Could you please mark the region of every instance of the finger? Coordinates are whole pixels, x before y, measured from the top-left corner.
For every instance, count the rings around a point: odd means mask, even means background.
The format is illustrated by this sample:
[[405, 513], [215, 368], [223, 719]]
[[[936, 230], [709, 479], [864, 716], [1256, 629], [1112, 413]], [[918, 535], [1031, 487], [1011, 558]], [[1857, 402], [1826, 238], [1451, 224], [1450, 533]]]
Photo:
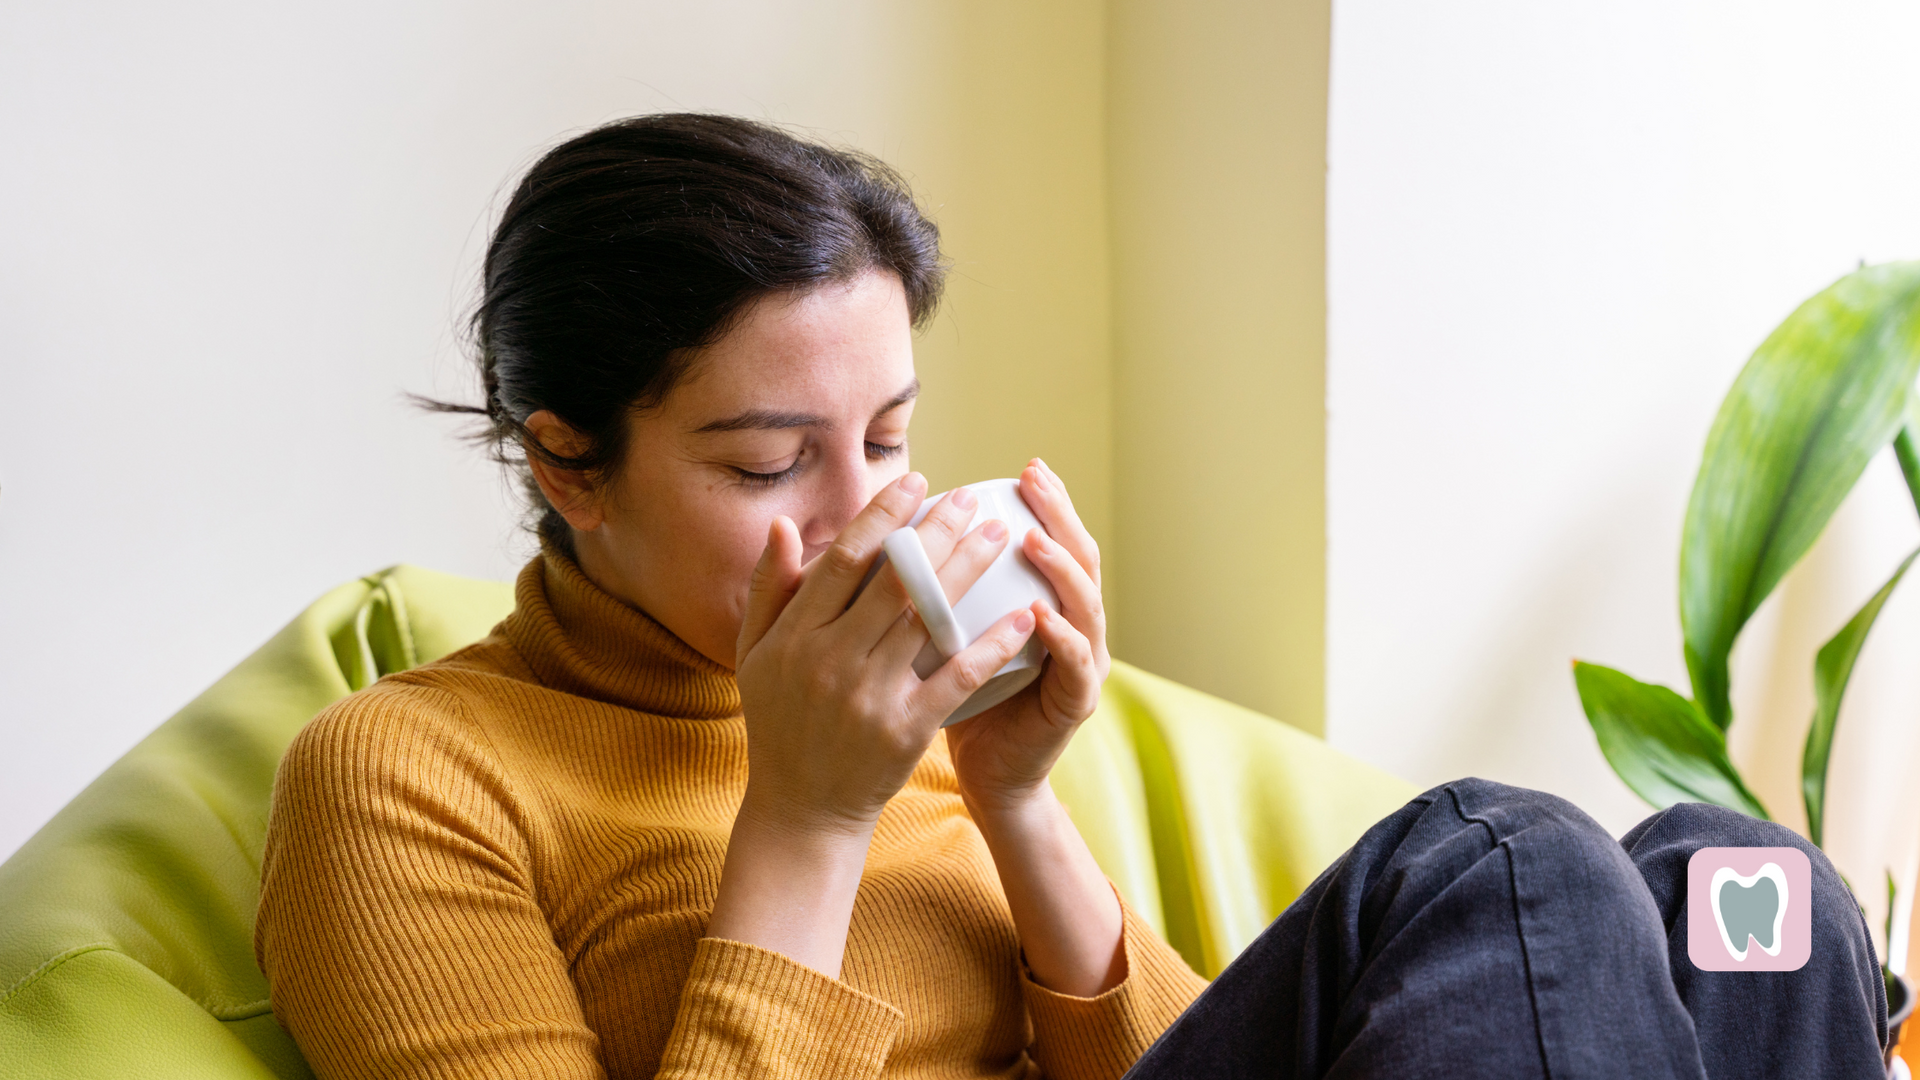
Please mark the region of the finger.
[[1033, 631], [1035, 620], [1032, 610], [1023, 608], [1004, 617], [964, 651], [948, 660], [907, 697], [908, 710], [917, 716], [944, 720], [967, 698], [1019, 652]]
[[[877, 575], [840, 621], [856, 638], [872, 646], [886, 635], [908, 606], [910, 596], [890, 565], [886, 570]], [[929, 561], [936, 570], [949, 560], [959, 538], [964, 535], [977, 510], [977, 495], [965, 488], [956, 488], [941, 499], [929, 511], [916, 530]]]
[[815, 627], [836, 621], [845, 611], [875, 558], [886, 535], [909, 522], [925, 495], [926, 481], [919, 473], [909, 473], [882, 488], [814, 562], [792, 603], [797, 612]]
[[957, 603], [1004, 550], [1009, 538], [1009, 531], [1005, 523], [998, 520], [991, 520], [964, 536], [937, 573], [949, 604]]
[[[958, 601], [1003, 551], [1010, 535], [1005, 524], [991, 519], [979, 528], [967, 533], [937, 572], [943, 591], [950, 604]], [[924, 622], [915, 617], [901, 618], [897, 614], [874, 650], [874, 657], [884, 664], [896, 664], [912, 661], [929, 638]]]
[[1076, 723], [1090, 715], [1097, 703], [1109, 666], [1104, 653], [1064, 616], [1037, 602], [1032, 609], [1036, 619], [1036, 632], [1049, 654], [1047, 673], [1050, 684], [1043, 686], [1043, 703], [1066, 715], [1056, 717]]
[[1083, 635], [1103, 649], [1105, 638], [1104, 604], [1098, 584], [1062, 544], [1041, 530], [1029, 530], [1021, 551], [1053, 588], [1061, 606], [1061, 612]]
[[736, 648], [736, 665], [765, 635], [789, 604], [803, 580], [800, 562], [803, 549], [797, 530], [791, 519], [783, 515], [775, 517], [769, 528], [767, 544], [751, 578], [745, 613]]
[[1098, 547], [1078, 515], [1064, 484], [1040, 458], [1034, 458], [1020, 476], [1020, 489], [1022, 496], [1048, 533], [1068, 549], [1094, 582], [1100, 581], [1100, 567]]
[[923, 547], [933, 565], [938, 568], [950, 557], [963, 536], [967, 536], [978, 509], [978, 497], [969, 488], [961, 487], [951, 491], [938, 502], [916, 528]]

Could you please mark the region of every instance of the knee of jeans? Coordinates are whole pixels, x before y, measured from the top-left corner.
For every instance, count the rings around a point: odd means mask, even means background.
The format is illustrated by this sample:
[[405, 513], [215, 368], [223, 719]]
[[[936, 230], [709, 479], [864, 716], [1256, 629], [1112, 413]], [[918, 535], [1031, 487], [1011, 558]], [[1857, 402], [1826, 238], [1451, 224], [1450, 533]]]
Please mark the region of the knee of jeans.
[[[1816, 893], [1844, 898], [1851, 897], [1851, 891], [1825, 854], [1798, 833], [1776, 822], [1762, 820], [1728, 808], [1702, 803], [1679, 803], [1651, 815], [1620, 839], [1623, 847], [1640, 868], [1663, 911], [1675, 906], [1684, 895], [1687, 863], [1699, 849], [1713, 847], [1793, 847], [1807, 854]], [[1851, 901], [1840, 905], [1840, 910], [1852, 911]]]
[[1428, 794], [1449, 793], [1464, 815], [1488, 821], [1501, 835], [1511, 836], [1523, 831], [1549, 832], [1570, 845], [1575, 854], [1586, 848], [1618, 846], [1612, 836], [1594, 819], [1567, 800], [1545, 792], [1503, 784], [1479, 778], [1467, 778], [1441, 786]]
[[1651, 815], [1622, 838], [1622, 843], [1630, 848], [1643, 837], [1664, 836], [1683, 836], [1694, 849], [1705, 847], [1794, 847], [1813, 855], [1818, 851], [1811, 843], [1792, 830], [1776, 822], [1758, 819], [1733, 809], [1704, 803], [1678, 803]]
[[1491, 842], [1508, 844], [1535, 871], [1544, 871], [1556, 879], [1579, 880], [1591, 888], [1602, 889], [1611, 881], [1627, 892], [1639, 890], [1639, 876], [1621, 846], [1604, 827], [1569, 801], [1548, 793], [1472, 778], [1441, 786], [1434, 794], [1452, 800], [1462, 815], [1486, 828]]

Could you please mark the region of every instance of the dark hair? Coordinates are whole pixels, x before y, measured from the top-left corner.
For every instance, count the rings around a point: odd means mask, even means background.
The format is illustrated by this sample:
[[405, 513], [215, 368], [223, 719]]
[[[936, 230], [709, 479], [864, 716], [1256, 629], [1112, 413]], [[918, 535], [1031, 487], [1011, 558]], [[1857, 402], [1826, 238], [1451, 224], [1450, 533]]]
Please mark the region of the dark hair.
[[[937, 306], [944, 275], [937, 227], [920, 212], [902, 178], [885, 164], [857, 152], [814, 145], [771, 126], [728, 116], [681, 113], [632, 117], [596, 128], [548, 151], [521, 179], [491, 239], [484, 263], [483, 294], [469, 326], [486, 399], [479, 407], [424, 401], [433, 410], [483, 415], [488, 423], [479, 435], [499, 461], [520, 472], [541, 539], [571, 552], [569, 528], [534, 485], [523, 453], [606, 480], [622, 456], [628, 415], [658, 404], [686, 373], [694, 351], [718, 339], [747, 304], [761, 296], [845, 282], [872, 268], [892, 272], [903, 284], [913, 326], [923, 327]], [[588, 449], [572, 458], [554, 454], [533, 439], [523, 424], [545, 408], [586, 437]]]

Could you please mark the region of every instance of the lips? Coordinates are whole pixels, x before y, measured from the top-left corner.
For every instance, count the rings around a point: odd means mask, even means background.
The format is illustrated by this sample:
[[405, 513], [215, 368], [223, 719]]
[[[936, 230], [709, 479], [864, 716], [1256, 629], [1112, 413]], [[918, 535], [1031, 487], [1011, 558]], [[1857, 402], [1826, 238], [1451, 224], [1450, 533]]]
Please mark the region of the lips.
[[1755, 944], [1770, 957], [1779, 955], [1781, 948], [1781, 929], [1790, 901], [1787, 875], [1776, 862], [1767, 862], [1755, 874], [1743, 876], [1724, 866], [1714, 872], [1709, 891], [1714, 918], [1723, 944], [1736, 961], [1745, 961]]

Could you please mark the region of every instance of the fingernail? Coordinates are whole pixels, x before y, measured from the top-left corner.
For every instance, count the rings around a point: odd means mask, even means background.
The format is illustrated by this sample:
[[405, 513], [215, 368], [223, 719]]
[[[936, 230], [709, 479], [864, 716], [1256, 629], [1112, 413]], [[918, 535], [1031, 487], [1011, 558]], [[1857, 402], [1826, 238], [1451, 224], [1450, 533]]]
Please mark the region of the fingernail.
[[1022, 610], [1015, 618], [1013, 625], [1014, 630], [1020, 634], [1030, 633], [1034, 626], [1034, 616], [1030, 610]]
[[1044, 470], [1036, 466], [1032, 470], [1034, 484], [1040, 491], [1045, 492], [1049, 490], [1049, 483]]
[[973, 509], [977, 504], [977, 496], [970, 488], [962, 487], [954, 490], [950, 497], [953, 505], [960, 509], [967, 510]]
[[1006, 525], [997, 519], [988, 521], [981, 528], [981, 532], [984, 538], [991, 542], [999, 542], [1005, 539], [1008, 533]]
[[927, 482], [924, 476], [916, 472], [911, 472], [902, 477], [901, 484], [902, 489], [912, 494], [924, 494], [927, 488]]

